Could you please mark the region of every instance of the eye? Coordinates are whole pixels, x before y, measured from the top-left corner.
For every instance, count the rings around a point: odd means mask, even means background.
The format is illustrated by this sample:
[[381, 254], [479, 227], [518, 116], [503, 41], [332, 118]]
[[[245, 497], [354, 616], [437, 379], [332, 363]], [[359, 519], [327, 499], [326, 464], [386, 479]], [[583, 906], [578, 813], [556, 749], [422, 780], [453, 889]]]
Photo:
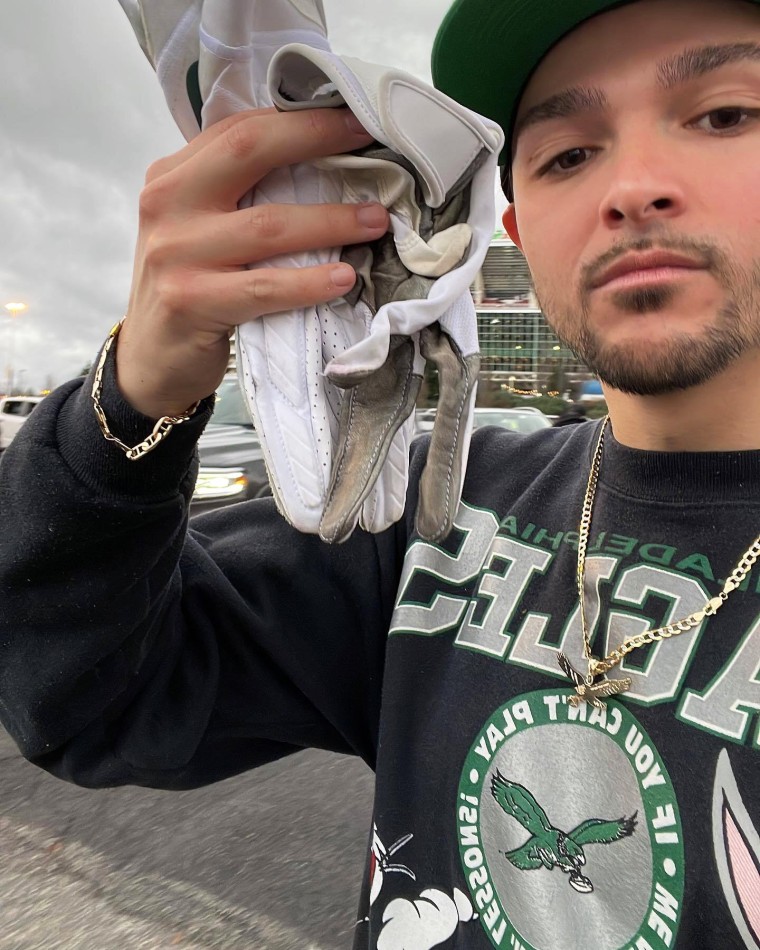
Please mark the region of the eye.
[[540, 169], [540, 174], [560, 174], [564, 172], [570, 172], [577, 168], [581, 167], [588, 159], [591, 153], [591, 149], [583, 147], [576, 147], [558, 154]]
[[736, 106], [726, 106], [711, 110], [692, 123], [705, 131], [712, 133], [726, 131], [732, 131], [741, 127], [751, 118], [756, 117], [758, 111]]

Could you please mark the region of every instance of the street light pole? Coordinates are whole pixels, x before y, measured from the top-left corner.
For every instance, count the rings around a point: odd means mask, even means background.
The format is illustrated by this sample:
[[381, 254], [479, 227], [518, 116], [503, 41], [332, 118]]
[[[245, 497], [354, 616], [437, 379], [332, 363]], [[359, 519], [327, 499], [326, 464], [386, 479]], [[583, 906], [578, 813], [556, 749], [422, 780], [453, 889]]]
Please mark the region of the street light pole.
[[3, 306], [9, 313], [11, 320], [9, 336], [9, 359], [7, 368], [8, 380], [7, 395], [13, 395], [14, 384], [15, 380], [14, 366], [15, 322], [15, 318], [27, 309], [28, 305], [22, 302], [9, 302]]

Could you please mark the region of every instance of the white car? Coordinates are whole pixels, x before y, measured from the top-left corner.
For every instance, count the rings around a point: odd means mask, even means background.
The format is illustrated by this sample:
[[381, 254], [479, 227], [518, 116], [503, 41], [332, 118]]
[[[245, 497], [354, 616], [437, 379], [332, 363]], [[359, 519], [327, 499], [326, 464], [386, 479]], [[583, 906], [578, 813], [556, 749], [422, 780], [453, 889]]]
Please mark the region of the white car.
[[475, 429], [486, 426], [495, 426], [509, 429], [522, 433], [532, 433], [551, 426], [551, 422], [547, 416], [535, 407], [526, 406], [517, 408], [478, 408], [474, 409], [473, 428]]
[[8, 447], [19, 430], [32, 411], [42, 400], [44, 396], [8, 396], [0, 400], [0, 452]]
[[[517, 408], [475, 408], [473, 415], [473, 430], [485, 426], [496, 426], [523, 433], [531, 433], [547, 427], [551, 427], [552, 423], [549, 417], [535, 407], [525, 406]], [[434, 426], [436, 412], [435, 408], [416, 409], [415, 424], [415, 436], [431, 432]]]

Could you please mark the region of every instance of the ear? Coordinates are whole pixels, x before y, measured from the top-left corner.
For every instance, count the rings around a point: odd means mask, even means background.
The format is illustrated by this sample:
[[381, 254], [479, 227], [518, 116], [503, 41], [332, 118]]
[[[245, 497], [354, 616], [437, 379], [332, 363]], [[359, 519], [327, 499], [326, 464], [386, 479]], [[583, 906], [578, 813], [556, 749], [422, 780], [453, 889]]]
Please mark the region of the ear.
[[503, 215], [502, 221], [505, 229], [511, 239], [521, 251], [522, 247], [517, 223], [515, 210], [515, 206], [512, 202], [506, 209]]

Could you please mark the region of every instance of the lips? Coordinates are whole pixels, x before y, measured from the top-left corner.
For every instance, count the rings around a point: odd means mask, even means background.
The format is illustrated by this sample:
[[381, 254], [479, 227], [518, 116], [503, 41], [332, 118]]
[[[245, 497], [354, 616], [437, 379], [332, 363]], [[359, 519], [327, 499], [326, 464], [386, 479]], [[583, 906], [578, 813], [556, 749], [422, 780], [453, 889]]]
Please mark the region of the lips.
[[591, 289], [598, 289], [628, 275], [641, 274], [643, 280], [648, 276], [655, 277], [655, 271], [663, 271], [662, 277], [668, 276], [667, 272], [677, 270], [700, 270], [705, 268], [704, 263], [689, 257], [666, 251], [652, 251], [626, 255], [607, 268], [591, 282]]

